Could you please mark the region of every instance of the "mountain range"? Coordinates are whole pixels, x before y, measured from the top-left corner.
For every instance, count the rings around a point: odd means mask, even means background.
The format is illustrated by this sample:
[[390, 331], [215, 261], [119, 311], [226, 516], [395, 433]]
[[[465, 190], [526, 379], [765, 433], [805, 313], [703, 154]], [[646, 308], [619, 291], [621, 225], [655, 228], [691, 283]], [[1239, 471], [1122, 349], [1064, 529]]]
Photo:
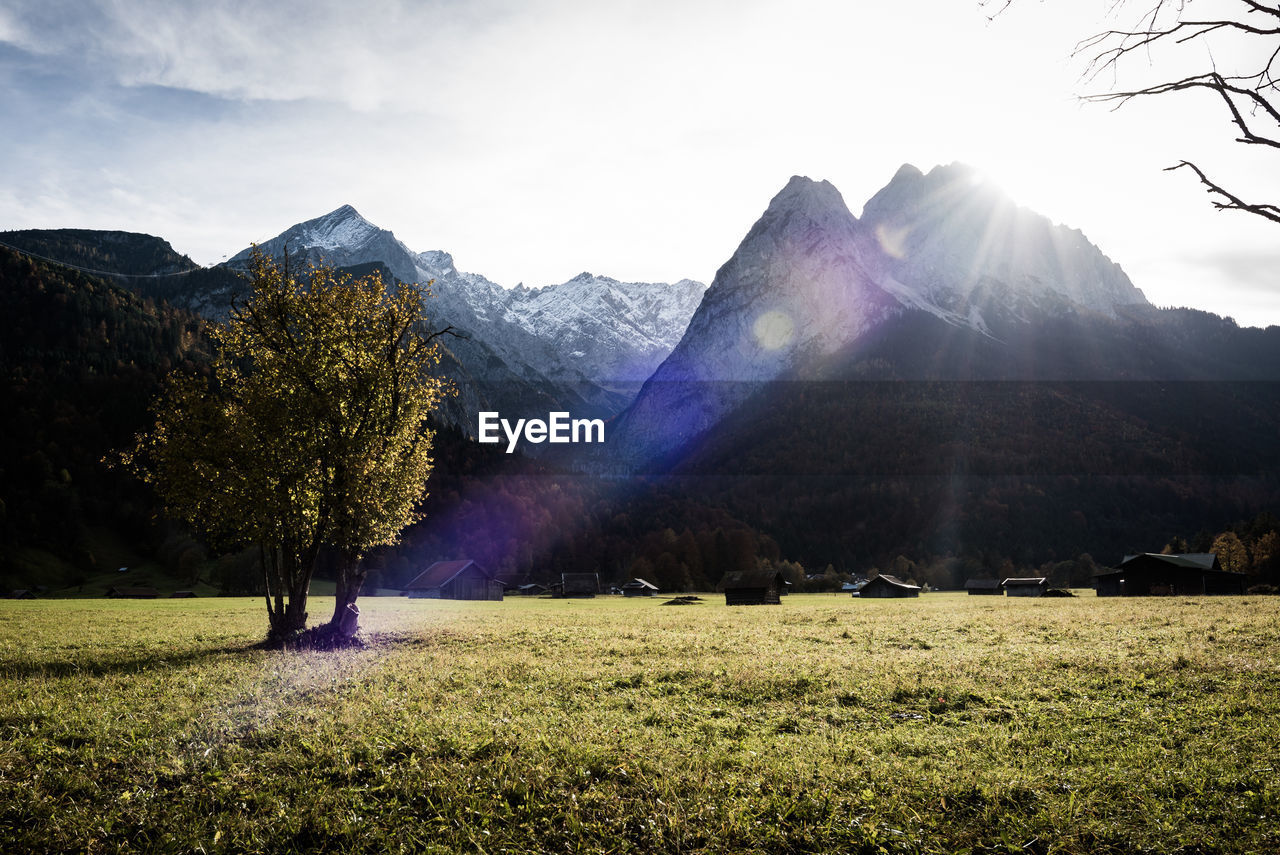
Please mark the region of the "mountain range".
[[[622, 455], [642, 461], [670, 454], [713, 426], [765, 382], [777, 379], [816, 380], [842, 375], [836, 364], [849, 351], [867, 346], [904, 319], [914, 319], [934, 329], [929, 339], [903, 343], [921, 353], [938, 354], [962, 340], [970, 351], [1002, 349], [1042, 325], [1080, 316], [1102, 323], [1150, 305], [1121, 269], [1079, 233], [1017, 206], [963, 165], [937, 167], [926, 175], [907, 164], [864, 207], [861, 220], [852, 214], [834, 185], [796, 176], [780, 191], [717, 275], [682, 339], [622, 417], [615, 432]], [[998, 362], [1004, 377], [1074, 376], [1067, 363], [1038, 361], [1033, 354], [1010, 354]], [[958, 363], [950, 356], [926, 377], [971, 363], [971, 353]], [[992, 372], [971, 366], [968, 379], [990, 379]], [[680, 412], [679, 421], [662, 416]]]
[[[1246, 329], [1204, 311], [1154, 308], [1121, 268], [1080, 233], [1016, 205], [971, 169], [955, 163], [923, 172], [906, 164], [855, 215], [832, 184], [799, 176], [787, 181], [707, 287], [697, 282], [633, 283], [585, 273], [552, 287], [504, 289], [480, 274], [461, 272], [445, 250], [414, 251], [346, 205], [257, 245], [267, 255], [381, 274], [391, 284], [430, 284], [429, 324], [456, 329], [441, 367], [459, 389], [442, 418], [473, 437], [479, 410], [497, 410], [507, 417], [542, 417], [554, 409], [608, 420], [605, 446], [541, 448], [551, 471], [609, 475], [600, 481], [504, 481], [501, 489], [459, 482], [434, 501], [490, 508], [478, 518], [443, 505], [407, 536], [408, 550], [451, 557], [462, 548], [516, 574], [541, 566], [532, 543], [565, 570], [605, 558], [622, 574], [648, 526], [707, 525], [694, 539], [709, 543], [736, 525], [759, 535], [763, 555], [853, 571], [897, 555], [999, 557], [1026, 564], [1093, 551], [1158, 549], [1169, 536], [1280, 506], [1280, 328]], [[59, 231], [5, 233], [0, 241], [42, 257], [110, 274], [133, 291], [213, 320], [223, 317], [244, 283], [248, 247], [217, 268], [200, 268], [159, 238], [117, 232]], [[477, 535], [560, 502], [553, 527], [494, 542]], [[564, 529], [580, 514], [590, 514], [589, 534]], [[486, 517], [499, 500], [520, 509]], [[632, 478], [625, 499], [609, 484]], [[461, 437], [451, 453], [469, 454]]]
[[[475, 413], [485, 408], [530, 418], [558, 408], [592, 416], [615, 414], [676, 344], [706, 287], [688, 279], [673, 284], [626, 282], [584, 273], [562, 284], [533, 289], [522, 286], [506, 290], [480, 274], [459, 272], [450, 253], [438, 250], [414, 253], [388, 231], [369, 223], [351, 206], [345, 205], [324, 216], [298, 224], [258, 246], [259, 251], [278, 259], [286, 253], [302, 262], [327, 264], [344, 269], [377, 263], [397, 282], [429, 285], [432, 296], [426, 307], [433, 327], [452, 326], [467, 338], [451, 338], [445, 343], [453, 360], [445, 366], [462, 395], [452, 410], [455, 422], [475, 428]], [[251, 250], [246, 248], [227, 261], [228, 268], [244, 270]]]

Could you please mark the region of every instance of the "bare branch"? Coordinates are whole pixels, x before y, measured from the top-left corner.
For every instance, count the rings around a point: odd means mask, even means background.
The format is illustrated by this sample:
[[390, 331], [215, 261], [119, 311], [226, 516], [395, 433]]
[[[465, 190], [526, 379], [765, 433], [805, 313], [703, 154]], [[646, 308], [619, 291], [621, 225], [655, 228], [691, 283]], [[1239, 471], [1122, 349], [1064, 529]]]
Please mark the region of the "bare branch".
[[[1078, 42], [1072, 53], [1073, 58], [1099, 48], [1109, 41], [1119, 40], [1119, 44], [1101, 51], [1089, 59], [1083, 77], [1090, 81], [1108, 69], [1114, 70], [1121, 59], [1134, 52], [1151, 46], [1162, 40], [1171, 39], [1176, 44], [1182, 44], [1202, 37], [1217, 30], [1230, 29], [1255, 36], [1280, 36], [1280, 27], [1270, 28], [1254, 27], [1238, 21], [1227, 20], [1181, 21], [1166, 29], [1108, 30], [1093, 35]], [[1247, 76], [1241, 79], [1254, 79], [1267, 73], [1273, 63], [1269, 61], [1257, 74]]]
[[[1082, 81], [1093, 82], [1106, 71], [1112, 75], [1109, 91], [1081, 96], [1081, 100], [1122, 106], [1135, 98], [1185, 91], [1203, 90], [1215, 93], [1221, 100], [1237, 133], [1236, 143], [1280, 150], [1280, 104], [1275, 95], [1280, 89], [1280, 4], [1261, 0], [1239, 0], [1239, 5], [1220, 3], [1204, 18], [1190, 18], [1191, 0], [1145, 0], [1144, 10], [1130, 27], [1118, 26], [1104, 30], [1077, 42], [1071, 56], [1085, 60]], [[1126, 57], [1145, 55], [1150, 66], [1155, 67], [1154, 52], [1163, 47], [1162, 54], [1200, 61], [1207, 54], [1207, 71], [1138, 87], [1122, 88], [1116, 84]], [[1194, 171], [1214, 198], [1213, 205], [1222, 210], [1241, 210], [1280, 223], [1280, 208], [1272, 204], [1247, 203], [1207, 177], [1200, 168], [1185, 160], [1170, 169], [1186, 167]], [[992, 20], [1011, 7], [1013, 0], [981, 0], [980, 5]], [[1218, 69], [1214, 56], [1249, 57], [1246, 65]], [[1112, 0], [1106, 15], [1116, 17], [1128, 0]]]
[[1013, 0], [980, 0], [979, 7], [984, 8], [999, 4], [995, 11], [987, 15], [988, 22], [993, 21], [1007, 10], [1012, 4]]
[[470, 336], [457, 330], [450, 325], [439, 330], [434, 331], [424, 337], [424, 342], [430, 342], [439, 337], [446, 335], [463, 340], [470, 340]]
[[1280, 19], [1280, 7], [1269, 7], [1251, 0], [1242, 0], [1246, 5], [1250, 7], [1250, 11], [1270, 15]]
[[1258, 215], [1275, 222], [1280, 223], [1280, 207], [1270, 204], [1262, 204], [1248, 203], [1226, 190], [1206, 176], [1204, 172], [1194, 164], [1187, 161], [1183, 161], [1174, 166], [1168, 167], [1164, 171], [1172, 171], [1185, 167], [1190, 168], [1198, 177], [1201, 183], [1205, 185], [1209, 194], [1223, 197], [1226, 201], [1213, 200], [1214, 207], [1220, 210], [1239, 210]]
[[1260, 111], [1269, 116], [1276, 124], [1280, 126], [1280, 111], [1264, 96], [1255, 90], [1234, 85], [1217, 73], [1211, 72], [1138, 89], [1082, 96], [1082, 100], [1100, 103], [1116, 102], [1117, 107], [1136, 97], [1166, 94], [1170, 92], [1203, 89], [1218, 93], [1232, 116], [1232, 121], [1243, 135], [1236, 140], [1242, 143], [1280, 148], [1280, 140], [1256, 132], [1231, 96], [1237, 96], [1251, 104], [1253, 113]]

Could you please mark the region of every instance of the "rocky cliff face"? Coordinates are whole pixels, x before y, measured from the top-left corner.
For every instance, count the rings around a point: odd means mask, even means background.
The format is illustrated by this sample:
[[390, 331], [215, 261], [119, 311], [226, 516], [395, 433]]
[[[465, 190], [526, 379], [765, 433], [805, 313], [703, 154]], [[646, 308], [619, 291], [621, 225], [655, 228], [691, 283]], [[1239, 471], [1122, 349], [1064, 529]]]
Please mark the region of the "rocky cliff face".
[[1033, 313], [1066, 303], [1113, 317], [1120, 307], [1148, 302], [1120, 268], [1079, 232], [1015, 204], [973, 170], [961, 164], [935, 167], [927, 175], [910, 165], [903, 165], [891, 181], [865, 204], [860, 222], [866, 239], [872, 240], [882, 259], [884, 272], [910, 287], [916, 296], [967, 318], [974, 307]]
[[992, 338], [992, 323], [1032, 323], [1060, 313], [1099, 313], [1111, 318], [1126, 307], [1147, 302], [1119, 267], [1079, 233], [1015, 205], [966, 166], [937, 167], [926, 175], [907, 164], [866, 204], [861, 220], [852, 214], [833, 185], [795, 176], [776, 196], [713, 281], [684, 336], [617, 423], [615, 449], [629, 460], [652, 460], [684, 448], [758, 390], [760, 384], [776, 379], [818, 379], [829, 356], [850, 348], [890, 319], [920, 311], [968, 333]]

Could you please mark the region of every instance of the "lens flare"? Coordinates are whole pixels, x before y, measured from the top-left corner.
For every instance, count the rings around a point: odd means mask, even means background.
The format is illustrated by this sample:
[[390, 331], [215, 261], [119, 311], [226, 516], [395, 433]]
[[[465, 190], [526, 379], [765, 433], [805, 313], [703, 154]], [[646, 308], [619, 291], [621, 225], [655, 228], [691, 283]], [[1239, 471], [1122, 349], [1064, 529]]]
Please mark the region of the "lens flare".
[[795, 332], [793, 322], [789, 315], [779, 310], [770, 310], [759, 316], [753, 326], [753, 333], [760, 347], [767, 350], [777, 350], [786, 346], [792, 341]]
[[875, 236], [882, 250], [888, 255], [897, 259], [903, 259], [906, 255], [906, 242], [910, 229], [905, 226], [898, 228], [892, 227], [881, 223], [875, 227]]

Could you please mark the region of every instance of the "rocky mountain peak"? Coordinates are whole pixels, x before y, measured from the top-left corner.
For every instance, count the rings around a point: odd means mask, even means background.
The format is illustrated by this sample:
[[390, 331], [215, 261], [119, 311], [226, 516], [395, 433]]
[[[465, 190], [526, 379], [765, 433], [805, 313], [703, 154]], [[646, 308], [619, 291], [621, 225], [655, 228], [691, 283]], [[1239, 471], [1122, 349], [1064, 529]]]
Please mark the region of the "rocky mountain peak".
[[[280, 258], [286, 251], [305, 262], [330, 264], [336, 267], [345, 267], [377, 261], [383, 263], [398, 280], [411, 283], [419, 278], [413, 254], [388, 231], [369, 222], [351, 205], [345, 204], [324, 215], [296, 224], [277, 236], [259, 245], [260, 250], [271, 257]], [[232, 268], [244, 268], [251, 251], [246, 248], [225, 263]]]
[[948, 309], [966, 312], [971, 303], [989, 301], [991, 293], [1001, 293], [1002, 307], [1020, 313], [1063, 301], [1112, 316], [1118, 307], [1148, 302], [1126, 274], [1080, 233], [1019, 205], [979, 171], [961, 163], [935, 167], [926, 174], [907, 163], [901, 167], [890, 182], [865, 204], [860, 222], [886, 258], [884, 269], [897, 280], [908, 285], [925, 300]]
[[450, 253], [440, 250], [429, 250], [417, 254], [416, 259], [418, 266], [427, 279], [440, 279], [457, 273], [453, 257]]
[[781, 219], [789, 221], [799, 215], [808, 220], [819, 222], [835, 219], [840, 220], [853, 219], [841, 194], [828, 180], [815, 181], [807, 177], [798, 175], [792, 177], [784, 187], [773, 198], [761, 219], [762, 222], [773, 222]]

